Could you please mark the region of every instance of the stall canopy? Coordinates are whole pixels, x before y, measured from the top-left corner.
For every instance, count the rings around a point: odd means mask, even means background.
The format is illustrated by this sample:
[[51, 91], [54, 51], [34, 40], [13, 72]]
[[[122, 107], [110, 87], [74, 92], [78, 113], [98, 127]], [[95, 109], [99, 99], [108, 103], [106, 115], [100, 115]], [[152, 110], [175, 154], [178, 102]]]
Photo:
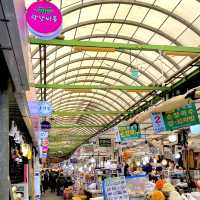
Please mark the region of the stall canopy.
[[[74, 149], [91, 137], [100, 129], [139, 100], [155, 86], [163, 86], [165, 81], [188, 63], [199, 54], [195, 53], [179, 52], [150, 51], [110, 48], [103, 48], [105, 49], [80, 47], [46, 45], [46, 74], [43, 74], [44, 47], [39, 48], [39, 45], [32, 45], [32, 59], [35, 84], [43, 83], [44, 75], [46, 75], [46, 83], [52, 86], [46, 89], [46, 99], [53, 105], [54, 113], [51, 119], [53, 127], [50, 132], [49, 155], [61, 156], [70, 154]], [[119, 43], [130, 44], [140, 44], [161, 45], [184, 46], [198, 47], [200, 43], [200, 0], [175, 0], [171, 1], [157, 0], [79, 0], [52, 0], [51, 2], [57, 5], [62, 10], [63, 18], [63, 24], [62, 33], [65, 37], [65, 40], [72, 40]], [[128, 86], [152, 86], [145, 91], [139, 87], [126, 88]], [[37, 88], [37, 94], [39, 101], [41, 98], [41, 88]], [[27, 7], [34, 1], [28, 0]], [[118, 86], [124, 86], [119, 89]], [[177, 76], [177, 80], [181, 78]]]

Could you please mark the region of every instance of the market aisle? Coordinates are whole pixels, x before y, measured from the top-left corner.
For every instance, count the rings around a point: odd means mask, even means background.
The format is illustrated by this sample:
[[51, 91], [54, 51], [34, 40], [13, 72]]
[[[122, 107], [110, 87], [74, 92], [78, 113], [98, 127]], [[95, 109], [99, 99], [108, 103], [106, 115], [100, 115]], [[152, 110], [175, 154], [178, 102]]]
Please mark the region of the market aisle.
[[52, 193], [49, 191], [48, 191], [44, 194], [46, 195], [42, 194], [42, 200], [63, 200], [63, 197], [61, 196], [57, 196], [56, 193]]

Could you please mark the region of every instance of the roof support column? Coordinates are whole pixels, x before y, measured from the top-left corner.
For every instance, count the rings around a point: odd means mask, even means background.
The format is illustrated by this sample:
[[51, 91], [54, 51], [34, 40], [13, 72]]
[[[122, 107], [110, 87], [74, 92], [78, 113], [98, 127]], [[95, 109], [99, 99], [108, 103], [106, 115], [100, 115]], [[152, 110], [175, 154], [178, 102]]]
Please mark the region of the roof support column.
[[4, 90], [0, 89], [0, 160], [1, 158], [0, 167], [0, 196], [2, 200], [6, 200], [9, 199], [9, 91], [10, 85], [8, 85], [8, 88]]

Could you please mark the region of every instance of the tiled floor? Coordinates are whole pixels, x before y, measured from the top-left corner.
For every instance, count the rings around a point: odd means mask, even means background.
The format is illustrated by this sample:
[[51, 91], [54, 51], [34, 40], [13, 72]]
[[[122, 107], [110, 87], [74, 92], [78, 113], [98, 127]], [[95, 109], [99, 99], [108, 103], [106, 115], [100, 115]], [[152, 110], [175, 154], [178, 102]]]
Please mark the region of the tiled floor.
[[63, 197], [61, 196], [56, 196], [56, 193], [52, 193], [49, 191], [48, 191], [44, 194], [42, 194], [42, 200], [63, 200]]

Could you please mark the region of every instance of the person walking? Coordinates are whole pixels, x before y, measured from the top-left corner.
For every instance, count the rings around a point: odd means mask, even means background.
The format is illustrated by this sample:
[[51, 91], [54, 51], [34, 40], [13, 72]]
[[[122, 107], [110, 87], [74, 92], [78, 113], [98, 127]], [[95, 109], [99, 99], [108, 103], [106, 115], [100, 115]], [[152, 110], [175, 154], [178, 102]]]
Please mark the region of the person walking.
[[41, 194], [44, 193], [45, 195], [46, 188], [45, 175], [43, 170], [41, 173]]

